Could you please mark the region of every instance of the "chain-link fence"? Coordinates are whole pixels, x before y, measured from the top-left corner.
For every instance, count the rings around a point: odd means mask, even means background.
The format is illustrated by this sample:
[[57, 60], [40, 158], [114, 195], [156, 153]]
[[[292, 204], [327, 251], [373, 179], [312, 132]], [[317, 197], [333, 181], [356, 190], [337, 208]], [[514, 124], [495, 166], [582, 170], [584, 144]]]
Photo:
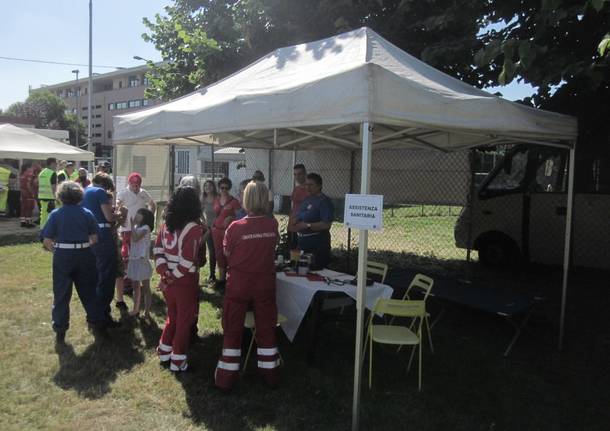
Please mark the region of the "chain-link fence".
[[[565, 228], [567, 208], [567, 150], [540, 146], [515, 145], [472, 151], [444, 153], [438, 151], [409, 149], [373, 151], [370, 193], [384, 195], [384, 231], [369, 233], [370, 256], [401, 267], [460, 267], [469, 256], [473, 261], [502, 266], [518, 259], [546, 264], [561, 265], [563, 261]], [[309, 172], [316, 172], [323, 177], [323, 192], [333, 200], [335, 207], [335, 219], [331, 231], [333, 250], [338, 260], [353, 268], [357, 253], [358, 233], [343, 227], [344, 195], [351, 192], [358, 193], [360, 189], [360, 153], [356, 151], [324, 150], [312, 151], [276, 151], [245, 149], [246, 162], [234, 179], [251, 177], [255, 170], [263, 170], [276, 197], [275, 207], [281, 230], [286, 231], [293, 181], [293, 164], [302, 162]], [[579, 266], [607, 269], [609, 265], [606, 257], [610, 249], [610, 228], [605, 220], [610, 210], [610, 194], [576, 194], [574, 206], [573, 251], [572, 264]], [[170, 146], [121, 145], [116, 148], [116, 171], [118, 186], [124, 185], [125, 178], [132, 171], [139, 171], [144, 177], [144, 186], [159, 203], [168, 200], [172, 161]], [[469, 245], [476, 250], [468, 254]]]
[[[372, 254], [406, 267], [411, 260], [420, 264], [424, 261], [447, 263], [466, 258], [466, 250], [455, 247], [454, 227], [468, 196], [472, 176], [468, 152], [445, 153], [425, 150], [380, 150], [373, 153], [371, 180], [371, 194], [384, 194], [384, 229], [380, 232], [370, 232], [369, 245]], [[246, 167], [249, 172], [259, 169], [270, 174], [270, 182], [275, 194], [282, 197], [277, 207], [281, 230], [286, 228], [293, 182], [292, 166], [296, 163], [304, 163], [308, 172], [318, 173], [323, 178], [323, 192], [332, 199], [335, 206], [335, 222], [331, 228], [332, 245], [337, 256], [353, 261], [356, 257], [358, 233], [343, 226], [344, 196], [351, 192], [358, 193], [360, 189], [360, 152], [331, 150], [309, 151], [286, 151], [246, 150]]]

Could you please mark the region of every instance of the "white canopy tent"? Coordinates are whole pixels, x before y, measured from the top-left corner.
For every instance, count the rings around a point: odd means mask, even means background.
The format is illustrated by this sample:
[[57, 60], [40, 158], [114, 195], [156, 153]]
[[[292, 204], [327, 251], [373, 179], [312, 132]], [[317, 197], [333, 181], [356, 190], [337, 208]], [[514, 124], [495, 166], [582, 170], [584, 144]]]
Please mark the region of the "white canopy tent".
[[87, 161], [94, 160], [94, 154], [46, 137], [26, 129], [17, 127], [10, 124], [4, 124], [0, 126], [0, 158], [25, 159], [29, 159], [40, 160], [53, 157], [55, 158], [76, 161]]
[[[362, 151], [361, 194], [369, 194], [372, 151], [379, 149], [400, 148], [427, 148], [447, 152], [494, 144], [522, 142], [570, 148], [570, 164], [560, 343], [563, 329], [573, 194], [574, 147], [577, 134], [577, 123], [573, 117], [538, 110], [503, 99], [472, 87], [431, 67], [396, 47], [367, 27], [356, 30], [318, 41], [276, 50], [240, 71], [212, 85], [170, 102], [114, 118], [114, 143], [119, 144], [152, 144], [193, 145], [193, 143], [284, 150], [340, 148], [351, 151]], [[359, 232], [357, 323], [355, 358], [353, 428], [358, 428], [363, 320], [365, 267], [368, 239], [367, 231]]]

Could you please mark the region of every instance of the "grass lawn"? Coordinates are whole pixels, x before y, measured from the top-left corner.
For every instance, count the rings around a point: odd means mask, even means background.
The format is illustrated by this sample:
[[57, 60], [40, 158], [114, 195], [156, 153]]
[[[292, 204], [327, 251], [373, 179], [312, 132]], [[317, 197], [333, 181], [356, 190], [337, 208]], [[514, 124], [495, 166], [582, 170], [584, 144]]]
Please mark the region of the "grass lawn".
[[[72, 318], [66, 348], [56, 350], [50, 325], [51, 290], [50, 257], [36, 244], [0, 247], [0, 288], [4, 296], [0, 308], [0, 338], [3, 348], [0, 354], [0, 430], [59, 429], [63, 430], [104, 429], [137, 430], [348, 430], [351, 414], [353, 346], [353, 323], [324, 325], [314, 367], [305, 363], [306, 340], [298, 336], [292, 345], [281, 335], [280, 350], [285, 361], [280, 389], [266, 390], [257, 377], [253, 361], [233, 394], [224, 396], [212, 388], [213, 372], [221, 345], [220, 308], [222, 297], [212, 290], [204, 289], [199, 325], [203, 343], [194, 346], [189, 354], [197, 372], [178, 377], [159, 368], [154, 351], [163, 324], [163, 301], [155, 294], [153, 321], [125, 319], [123, 327], [112, 332], [112, 339], [95, 341], [86, 329], [82, 309], [77, 299], [72, 301]], [[362, 389], [362, 430], [608, 430], [610, 426], [610, 374], [607, 363], [610, 356], [609, 300], [604, 285], [583, 276], [572, 296], [568, 316], [567, 350], [560, 354], [556, 349], [557, 290], [550, 291], [550, 304], [536, 316], [508, 359], [500, 356], [511, 335], [510, 327], [497, 318], [450, 308], [433, 331], [435, 354], [424, 348], [423, 392], [417, 392], [417, 373], [406, 373], [407, 351], [396, 354], [393, 349], [376, 348], [374, 363], [374, 390]], [[554, 272], [537, 275], [538, 287], [556, 286], [558, 278]]]

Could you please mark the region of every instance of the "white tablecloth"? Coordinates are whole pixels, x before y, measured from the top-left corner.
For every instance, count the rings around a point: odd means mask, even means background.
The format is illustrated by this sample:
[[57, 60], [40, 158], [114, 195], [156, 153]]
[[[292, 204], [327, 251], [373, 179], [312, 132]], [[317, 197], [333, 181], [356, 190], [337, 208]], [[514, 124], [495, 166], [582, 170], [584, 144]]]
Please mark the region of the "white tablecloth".
[[[318, 282], [310, 281], [305, 277], [288, 276], [281, 271], [277, 274], [276, 289], [276, 297], [278, 312], [288, 318], [281, 326], [289, 340], [293, 340], [316, 292], [320, 291], [335, 292], [343, 292], [356, 300], [357, 291], [356, 286], [349, 284], [341, 285], [327, 284], [322, 281]], [[374, 285], [366, 287], [366, 308], [372, 309], [378, 298], [390, 298], [393, 292], [392, 287], [375, 282]], [[353, 276], [325, 269], [320, 271], [316, 271], [317, 274], [334, 279], [351, 280]]]

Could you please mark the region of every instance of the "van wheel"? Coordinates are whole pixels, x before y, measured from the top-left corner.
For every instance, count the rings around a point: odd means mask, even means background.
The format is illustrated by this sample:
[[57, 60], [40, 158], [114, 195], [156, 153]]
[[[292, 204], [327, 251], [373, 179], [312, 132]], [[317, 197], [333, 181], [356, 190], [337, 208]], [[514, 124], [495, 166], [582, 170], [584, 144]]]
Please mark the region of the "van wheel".
[[519, 256], [519, 251], [516, 245], [510, 239], [501, 237], [492, 237], [482, 241], [479, 247], [479, 259], [484, 265], [493, 267], [502, 266], [511, 266], [517, 263]]

